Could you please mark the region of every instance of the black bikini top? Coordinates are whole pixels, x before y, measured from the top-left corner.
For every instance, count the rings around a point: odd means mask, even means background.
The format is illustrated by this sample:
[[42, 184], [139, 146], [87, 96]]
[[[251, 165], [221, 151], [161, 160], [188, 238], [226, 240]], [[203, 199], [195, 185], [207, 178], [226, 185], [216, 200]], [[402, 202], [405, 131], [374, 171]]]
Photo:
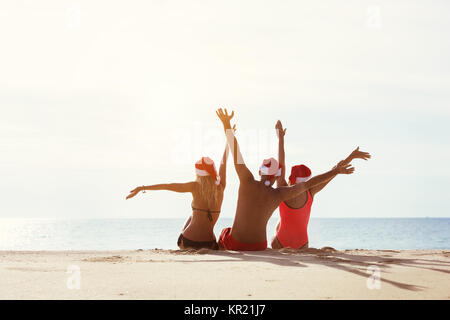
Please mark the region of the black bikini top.
[[205, 212], [207, 212], [207, 216], [210, 221], [214, 221], [213, 220], [211, 213], [220, 213], [220, 211], [213, 211], [209, 209], [202, 209], [196, 208], [191, 205], [193, 211], [194, 210]]

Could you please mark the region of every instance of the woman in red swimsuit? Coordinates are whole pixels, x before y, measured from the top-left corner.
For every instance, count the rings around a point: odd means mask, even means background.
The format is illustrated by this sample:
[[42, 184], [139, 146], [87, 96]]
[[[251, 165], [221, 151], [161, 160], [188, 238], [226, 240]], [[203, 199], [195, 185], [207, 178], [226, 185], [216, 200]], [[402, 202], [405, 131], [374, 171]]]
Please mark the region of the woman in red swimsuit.
[[[296, 249], [308, 248], [308, 237], [307, 230], [312, 203], [315, 195], [327, 185], [334, 177], [324, 183], [316, 186], [297, 197], [281, 203], [279, 207], [280, 219], [276, 229], [276, 234], [273, 239], [271, 245], [272, 249], [279, 249], [284, 247], [288, 247]], [[286, 131], [283, 127], [280, 121], [277, 121], [276, 128], [279, 141], [279, 161], [282, 171], [280, 176], [277, 181], [277, 186], [279, 187], [288, 185], [285, 179], [285, 163], [284, 136]], [[299, 183], [307, 181], [311, 176], [311, 171], [306, 165], [297, 165], [292, 167], [289, 179], [289, 185], [293, 185]], [[339, 165], [348, 164], [354, 159], [358, 158], [366, 160], [371, 157], [369, 153], [360, 151], [358, 147], [344, 160], [339, 163]]]
[[178, 239], [177, 244], [180, 249], [191, 248], [197, 249], [204, 248], [218, 250], [218, 245], [213, 230], [219, 216], [226, 184], [226, 165], [228, 154], [227, 146], [226, 145], [218, 175], [213, 160], [207, 157], [203, 157], [195, 164], [196, 176], [196, 180], [191, 182], [183, 183], [159, 184], [155, 185], [138, 187], [131, 191], [126, 199], [132, 198], [141, 191], [152, 190], [167, 190], [176, 192], [191, 193], [193, 197], [191, 205], [192, 209], [192, 214], [188, 219]]

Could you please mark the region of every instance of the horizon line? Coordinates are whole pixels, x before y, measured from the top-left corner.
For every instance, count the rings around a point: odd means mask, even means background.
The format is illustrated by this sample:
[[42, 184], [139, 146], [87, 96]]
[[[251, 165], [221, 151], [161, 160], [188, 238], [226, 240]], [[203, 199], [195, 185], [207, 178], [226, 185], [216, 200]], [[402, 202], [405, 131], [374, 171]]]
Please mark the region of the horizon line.
[[[0, 220], [128, 220], [149, 219], [147, 220], [156, 219], [174, 220], [177, 219], [185, 219], [188, 217], [125, 217], [114, 217], [106, 218], [108, 217], [90, 218], [86, 218], [70, 217], [66, 218], [56, 217], [0, 217]], [[350, 216], [346, 217], [325, 217], [311, 217], [311, 219], [450, 219], [450, 217], [440, 216], [434, 216], [412, 217], [398, 217], [394, 216], [390, 217], [354, 217]], [[226, 219], [232, 219], [235, 217], [220, 217]]]

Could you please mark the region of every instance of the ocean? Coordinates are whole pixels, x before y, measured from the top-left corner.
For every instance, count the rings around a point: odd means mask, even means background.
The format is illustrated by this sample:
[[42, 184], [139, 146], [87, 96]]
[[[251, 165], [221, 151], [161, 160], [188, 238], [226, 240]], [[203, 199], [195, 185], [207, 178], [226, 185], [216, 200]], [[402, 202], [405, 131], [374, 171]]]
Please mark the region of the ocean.
[[[177, 249], [176, 242], [181, 229], [184, 225], [186, 219], [97, 219], [75, 220], [49, 219], [0, 219], [0, 250], [29, 250], [33, 251], [48, 250], [115, 250], [158, 249]], [[450, 218], [311, 218], [309, 226], [309, 239], [310, 247], [319, 248], [325, 246], [329, 246], [339, 250], [348, 249], [450, 249]], [[232, 218], [220, 218], [215, 227], [216, 237], [224, 227], [232, 226]], [[268, 230], [268, 239], [269, 243], [276, 226], [277, 218], [273, 218], [269, 221]]]

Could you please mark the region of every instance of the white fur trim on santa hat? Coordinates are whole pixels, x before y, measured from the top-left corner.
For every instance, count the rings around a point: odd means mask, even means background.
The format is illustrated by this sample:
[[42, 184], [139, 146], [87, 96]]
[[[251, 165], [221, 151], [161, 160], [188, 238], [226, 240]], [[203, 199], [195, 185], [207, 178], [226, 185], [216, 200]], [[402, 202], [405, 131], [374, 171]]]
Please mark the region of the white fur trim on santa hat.
[[311, 175], [307, 177], [297, 177], [296, 180], [296, 184], [308, 181], [311, 177]]
[[197, 175], [202, 176], [208, 176], [209, 174], [207, 171], [199, 169], [196, 168], [195, 170]]
[[[209, 176], [209, 173], [207, 171], [199, 169], [196, 168], [195, 170], [197, 175], [200, 176]], [[219, 185], [220, 183], [220, 176], [218, 176], [217, 180], [215, 182], [216, 185]]]
[[[261, 165], [260, 169], [261, 175], [269, 175], [269, 168], [264, 165]], [[274, 176], [280, 176], [281, 174], [281, 168], [279, 168], [277, 172]]]

